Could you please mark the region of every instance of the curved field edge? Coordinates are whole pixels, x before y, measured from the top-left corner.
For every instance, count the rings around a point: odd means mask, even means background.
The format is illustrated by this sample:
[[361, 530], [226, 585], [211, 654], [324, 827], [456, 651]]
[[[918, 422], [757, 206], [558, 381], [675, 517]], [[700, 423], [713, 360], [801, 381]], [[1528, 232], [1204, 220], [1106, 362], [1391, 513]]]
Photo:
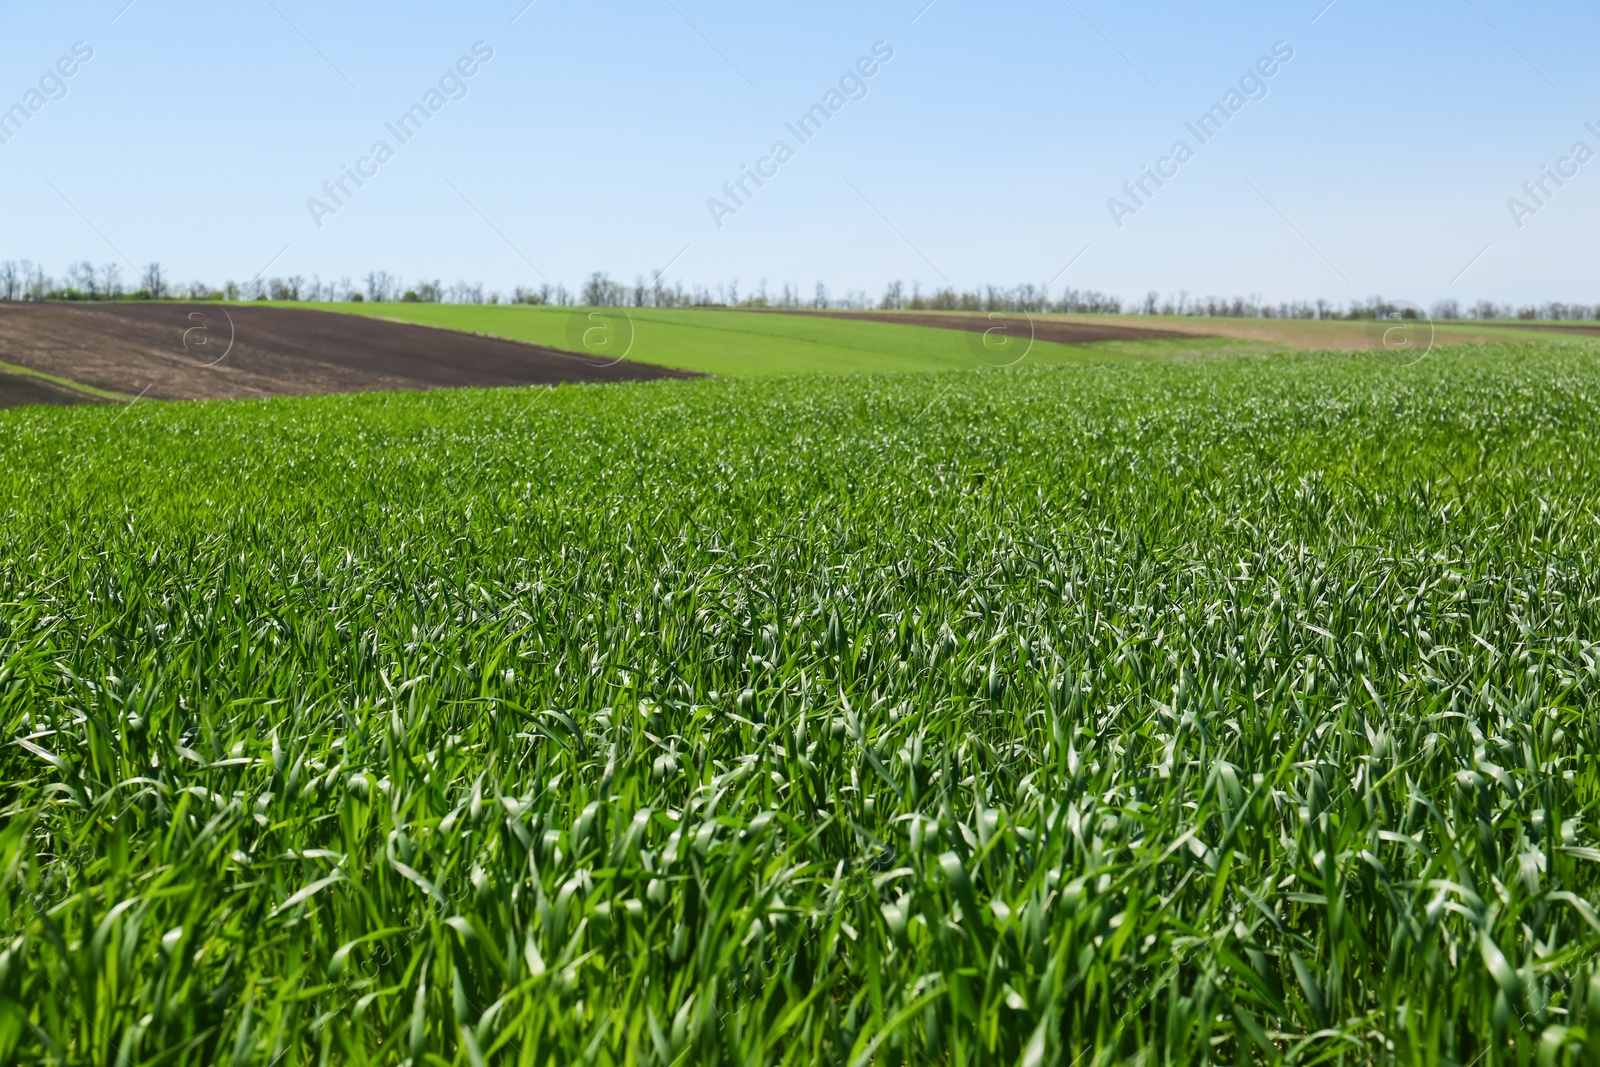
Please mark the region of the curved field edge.
[[958, 375], [687, 382], [0, 413], [0, 713], [5, 716], [0, 1058], [8, 1062], [1047, 1063], [1149, 1061], [1577, 1062], [1600, 1009], [1596, 803], [1600, 796], [1600, 569], [1595, 546], [1600, 356], [1579, 345], [1463, 351], [1407, 369], [1313, 356]]
[[1042, 341], [1021, 345], [1019, 351], [984, 352], [966, 332], [919, 326], [778, 313], [712, 309], [582, 308], [527, 306], [338, 303], [284, 305], [365, 316], [503, 338], [572, 351], [584, 351], [581, 336], [593, 326], [634, 332], [629, 360], [720, 376], [761, 377], [800, 374], [847, 374], [1006, 369], [1012, 366], [1075, 365], [1267, 351], [1269, 346], [1224, 339], [1198, 337], [1186, 340], [1106, 342], [1089, 345], [1056, 344]]
[[[470, 305], [341, 303], [294, 305], [488, 335], [575, 351], [584, 350], [580, 339], [594, 313], [632, 325], [636, 338], [629, 357], [648, 363], [718, 375], [761, 376], [806, 373], [885, 373], [943, 370], [997, 369], [1013, 362], [1016, 353], [974, 351], [972, 337], [959, 331], [913, 324], [919, 313], [938, 318], [982, 313], [908, 311], [906, 324], [865, 321], [777, 310], [594, 308]], [[1268, 355], [1288, 349], [1357, 353], [1381, 346], [1371, 321], [1199, 318], [1187, 316], [1038, 315], [1037, 321], [1154, 329], [1194, 334], [1189, 338], [1138, 339], [1077, 344], [1032, 343], [1016, 364], [1022, 366]], [[1438, 322], [1426, 336], [1439, 349], [1469, 345], [1568, 342], [1576, 339], [1557, 330], [1537, 331], [1537, 324]]]
[[1282, 349], [1345, 351], [1370, 351], [1382, 347], [1382, 330], [1398, 326], [1415, 333], [1413, 344], [1446, 348], [1470, 345], [1568, 342], [1576, 339], [1568, 330], [1573, 324], [1525, 322], [1515, 324], [1491, 320], [1440, 320], [1428, 323], [1415, 320], [1380, 325], [1371, 320], [1319, 320], [1176, 316], [1116, 316], [1087, 314], [1083, 315], [1041, 315], [1040, 319], [1126, 326], [1131, 322], [1152, 328], [1206, 334], [1238, 344], [1270, 345]]
[[134, 398], [127, 394], [98, 388], [63, 377], [5, 362], [0, 362], [0, 374], [7, 375], [17, 378], [34, 380], [92, 400], [130, 402]]

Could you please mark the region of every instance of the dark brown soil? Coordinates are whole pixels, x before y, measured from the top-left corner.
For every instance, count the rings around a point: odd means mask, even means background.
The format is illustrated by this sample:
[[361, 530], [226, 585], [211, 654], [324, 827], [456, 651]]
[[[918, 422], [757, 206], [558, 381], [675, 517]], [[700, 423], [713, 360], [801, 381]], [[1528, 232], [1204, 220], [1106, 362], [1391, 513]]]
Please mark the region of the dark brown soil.
[[[972, 314], [945, 314], [920, 312], [834, 311], [803, 311], [793, 313], [936, 328], [983, 332], [999, 326], [1012, 330], [1026, 331], [1031, 318], [1021, 313]], [[1031, 317], [1032, 334], [1039, 341], [1068, 344], [1082, 344], [1112, 340], [1191, 339], [1202, 334], [1127, 326], [1071, 322]]]
[[32, 376], [0, 372], [0, 408], [15, 407], [29, 405], [64, 405], [101, 402], [96, 397]]
[[629, 362], [613, 364], [580, 355], [506, 340], [324, 311], [211, 304], [86, 304], [0, 304], [0, 360], [102, 389], [154, 399], [218, 399], [483, 386], [503, 386], [694, 377], [691, 373]]

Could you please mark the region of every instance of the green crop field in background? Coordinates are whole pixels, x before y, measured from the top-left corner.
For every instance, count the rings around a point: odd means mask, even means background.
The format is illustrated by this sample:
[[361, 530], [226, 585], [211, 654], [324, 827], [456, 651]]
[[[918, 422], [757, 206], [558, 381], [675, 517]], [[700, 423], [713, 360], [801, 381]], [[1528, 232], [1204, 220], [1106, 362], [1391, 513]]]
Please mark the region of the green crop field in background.
[[1249, 344], [1221, 338], [1204, 338], [1068, 345], [1041, 342], [979, 353], [972, 349], [974, 334], [952, 330], [795, 314], [708, 309], [590, 308], [432, 304], [317, 303], [282, 305], [361, 315], [499, 337], [569, 350], [584, 351], [572, 330], [576, 319], [578, 339], [586, 329], [615, 329], [620, 337], [631, 322], [635, 340], [627, 357], [633, 361], [723, 376], [756, 377], [810, 373], [840, 374], [989, 369], [1012, 364], [1045, 365], [1184, 358], [1245, 350]]
[[[626, 350], [631, 360], [722, 376], [755, 376], [993, 369], [1014, 365], [1046, 365], [1190, 359], [1209, 356], [1262, 355], [1288, 350], [1371, 350], [1379, 345], [1373, 322], [1104, 315], [1034, 315], [1033, 320], [1193, 333], [1190, 337], [1066, 344], [1026, 340], [1028, 315], [1003, 314], [997, 324], [1017, 333], [1019, 345], [997, 338], [990, 347], [974, 352], [976, 334], [916, 325], [840, 319], [814, 314], [708, 308], [654, 309], [342, 302], [279, 305], [361, 315], [511, 339], [611, 358]], [[1443, 322], [1429, 325], [1407, 323], [1409, 340], [1424, 347], [1429, 337], [1437, 347], [1574, 339], [1536, 323]]]
[[595, 1064], [1590, 1063], [1600, 1048], [1600, 833], [1600, 439], [1600, 348], [1578, 344], [1438, 351], [1411, 368], [1334, 354], [1025, 368], [999, 373], [713, 380], [0, 412], [0, 704], [5, 817], [0, 830], [0, 1062], [95, 1064]]

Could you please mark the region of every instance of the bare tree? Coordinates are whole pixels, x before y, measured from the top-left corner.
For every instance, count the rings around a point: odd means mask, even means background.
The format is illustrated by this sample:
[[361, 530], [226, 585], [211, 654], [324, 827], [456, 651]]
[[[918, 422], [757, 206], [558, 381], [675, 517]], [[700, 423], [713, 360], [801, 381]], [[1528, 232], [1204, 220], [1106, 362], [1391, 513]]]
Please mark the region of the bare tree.
[[157, 300], [164, 299], [168, 294], [167, 282], [161, 266], [158, 262], [152, 262], [144, 268], [141, 279], [141, 287], [148, 295], [150, 299]]
[[367, 274], [364, 280], [366, 287], [366, 293], [368, 301], [383, 303], [389, 302], [396, 285], [396, 280], [385, 271], [372, 271]]
[[585, 284], [580, 298], [582, 306], [610, 306], [615, 302], [613, 296], [616, 285], [604, 272], [594, 272]]
[[103, 264], [100, 270], [101, 284], [101, 291], [105, 299], [112, 300], [120, 298], [123, 294], [123, 286], [121, 278], [120, 266], [114, 262]]
[[24, 299], [37, 302], [44, 300], [53, 283], [49, 277], [45, 275], [41, 267], [27, 260], [23, 260], [20, 265], [23, 280], [22, 284]]
[[68, 268], [67, 277], [67, 285], [92, 300], [98, 297], [98, 277], [92, 264], [87, 261], [82, 261]]
[[20, 294], [20, 276], [16, 262], [8, 260], [0, 264], [0, 298], [8, 302], [15, 301]]
[[815, 287], [814, 303], [813, 306], [817, 309], [826, 309], [829, 305], [829, 297], [827, 288], [822, 282], [818, 281]]

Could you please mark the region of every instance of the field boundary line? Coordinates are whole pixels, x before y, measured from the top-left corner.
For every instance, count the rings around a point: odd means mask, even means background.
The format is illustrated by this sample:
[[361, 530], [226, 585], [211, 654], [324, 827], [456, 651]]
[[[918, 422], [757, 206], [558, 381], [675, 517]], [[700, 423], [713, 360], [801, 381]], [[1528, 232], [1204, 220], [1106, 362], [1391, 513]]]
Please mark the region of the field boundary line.
[[101, 399], [129, 402], [134, 399], [131, 395], [91, 386], [51, 374], [0, 360], [0, 373], [37, 378], [65, 388]]

